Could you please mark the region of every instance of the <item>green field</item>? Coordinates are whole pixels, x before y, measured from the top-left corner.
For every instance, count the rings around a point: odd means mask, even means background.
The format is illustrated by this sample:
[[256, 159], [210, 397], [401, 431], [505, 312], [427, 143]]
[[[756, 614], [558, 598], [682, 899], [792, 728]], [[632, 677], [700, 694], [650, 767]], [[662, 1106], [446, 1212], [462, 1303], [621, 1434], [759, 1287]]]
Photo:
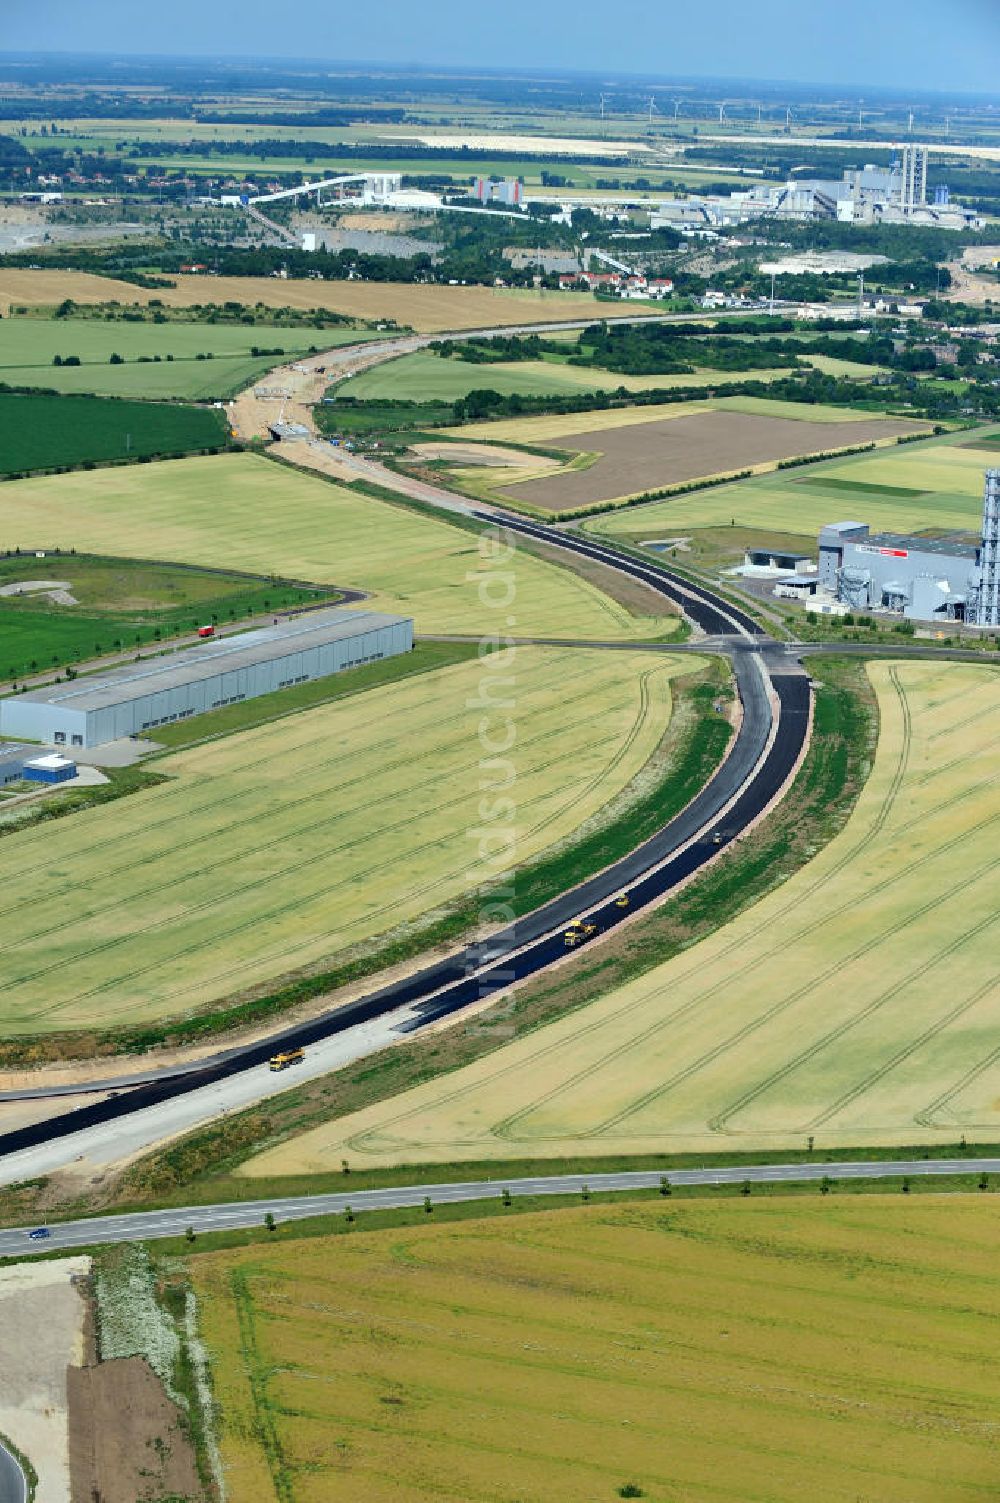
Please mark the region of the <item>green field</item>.
[[1000, 1419], [995, 1337], [1000, 1301], [995, 1271], [996, 1214], [993, 1199], [981, 1196], [816, 1196], [809, 1198], [606, 1203], [537, 1213], [326, 1236], [186, 1257], [210, 1368], [229, 1503], [432, 1503], [581, 1503], [641, 1496], [653, 1503], [860, 1503], [975, 1503], [995, 1496], [1000, 1477], [994, 1438]]
[[882, 726], [874, 768], [847, 826], [814, 860], [715, 935], [585, 1007], [457, 1071], [263, 1152], [241, 1172], [264, 1175], [323, 1171], [347, 1156], [354, 1165], [715, 1150], [816, 1145], [918, 1143], [996, 1138], [1000, 1120], [1000, 1064], [995, 954], [1000, 925], [994, 894], [1000, 797], [995, 748], [1000, 729], [1000, 673], [988, 667], [913, 662], [870, 665]]
[[[214, 410], [152, 402], [133, 402], [89, 396], [64, 397], [40, 395], [21, 395], [0, 392], [0, 432], [4, 433], [0, 453], [0, 474], [10, 475], [25, 471], [183, 453], [226, 446], [229, 429], [224, 414]], [[0, 546], [9, 547], [18, 541], [0, 524]], [[30, 525], [30, 517], [21, 517], [20, 527]]]
[[[280, 361], [281, 356], [251, 356], [251, 347], [282, 351], [291, 358], [314, 345], [349, 343], [359, 337], [352, 332], [231, 325], [204, 323], [135, 323], [97, 319], [0, 319], [0, 381], [12, 386], [43, 386], [66, 392], [91, 392], [102, 397], [225, 397]], [[75, 354], [81, 365], [53, 365], [54, 356], [64, 359]], [[124, 365], [108, 365], [112, 354], [122, 356]]]
[[[282, 354], [255, 358], [250, 352], [253, 347], [280, 351], [290, 359], [312, 347], [329, 348], [366, 337], [352, 331], [171, 321], [161, 323], [73, 318], [62, 319], [10, 318], [0, 320], [0, 384], [50, 388], [62, 392], [127, 397], [223, 398], [282, 361]], [[55, 357], [77, 356], [79, 366], [52, 365]], [[125, 364], [108, 364], [113, 353], [119, 355]]]
[[911, 532], [927, 529], [954, 529], [978, 532], [981, 523], [984, 471], [996, 462], [986, 435], [959, 433], [913, 445], [909, 444], [767, 475], [602, 516], [584, 524], [588, 531], [635, 539], [682, 535], [696, 529], [735, 526], [814, 539], [820, 527], [832, 521], [855, 519], [868, 523], [873, 531]]
[[[480, 884], [558, 845], [605, 810], [642, 771], [660, 744], [670, 715], [670, 676], [690, 670], [690, 659], [525, 646], [516, 653], [516, 700], [499, 725], [514, 729], [516, 788], [507, 813], [492, 810], [499, 773], [484, 764], [481, 696], [509, 692], [508, 670], [473, 660], [392, 684], [166, 757], [154, 765], [169, 780], [116, 803], [7, 837], [0, 845], [4, 945], [0, 954], [0, 1031], [9, 1036], [120, 1026], [182, 1015], [334, 956], [439, 912]], [[35, 873], [29, 892], [13, 879], [26, 869]]]
[[330, 592], [277, 581], [249, 579], [217, 571], [46, 552], [39, 558], [33, 551], [12, 557], [0, 557], [0, 593], [15, 584], [56, 583], [64, 586], [73, 603], [52, 598], [48, 591], [0, 595], [0, 679], [12, 680], [52, 666], [70, 664], [188, 632], [203, 624], [226, 623], [282, 607], [330, 597]]
[[[724, 378], [716, 371], [697, 371], [690, 374], [629, 376], [595, 368], [579, 367], [551, 360], [477, 364], [421, 351], [390, 361], [352, 379], [344, 390], [358, 400], [456, 401], [473, 390], [487, 388], [504, 394], [573, 396], [585, 392], [624, 389], [631, 391], [666, 390], [678, 387], [717, 387]], [[788, 374], [782, 370], [754, 372], [754, 378], [766, 381]]]
[[[675, 388], [715, 388], [731, 382], [748, 379], [764, 382], [785, 378], [789, 371], [780, 368], [728, 373], [717, 370], [696, 370], [688, 374], [628, 375], [593, 367], [573, 366], [551, 358], [518, 362], [474, 363], [425, 351], [400, 357], [350, 380], [350, 396], [366, 400], [453, 401], [476, 389], [488, 388], [503, 394], [572, 396], [583, 392], [624, 389], [631, 391], [668, 390]], [[876, 368], [827, 357], [805, 355], [804, 360], [827, 374], [870, 380]]]
[[511, 557], [495, 553], [472, 532], [409, 507], [384, 502], [252, 454], [229, 455], [33, 479], [0, 486], [0, 547], [49, 545], [114, 556], [127, 538], [129, 551], [140, 557], [231, 568], [371, 591], [373, 608], [414, 615], [418, 631], [494, 633], [625, 640], [664, 634], [676, 625], [676, 618], [636, 617], [581, 577], [517, 550]]

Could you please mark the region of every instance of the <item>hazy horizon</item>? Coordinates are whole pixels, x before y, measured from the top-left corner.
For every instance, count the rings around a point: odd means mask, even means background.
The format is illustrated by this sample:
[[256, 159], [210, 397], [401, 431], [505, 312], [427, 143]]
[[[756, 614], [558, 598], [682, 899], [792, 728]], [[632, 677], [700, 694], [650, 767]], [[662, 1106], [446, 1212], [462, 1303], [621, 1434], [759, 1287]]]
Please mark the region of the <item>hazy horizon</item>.
[[806, 14], [800, 0], [761, 0], [751, 9], [741, 0], [719, 0], [695, 13], [642, 0], [624, 0], [610, 25], [605, 12], [586, 0], [573, 11], [571, 24], [562, 10], [544, 11], [528, 0], [509, 0], [503, 10], [477, 11], [458, 0], [437, 0], [422, 9], [399, 0], [373, 0], [363, 9], [333, 14], [323, 0], [300, 0], [293, 29], [276, 27], [274, 7], [263, 0], [220, 0], [211, 8], [196, 0], [178, 0], [158, 11], [138, 7], [130, 0], [6, 0], [1, 57], [21, 53], [210, 60], [300, 62], [312, 58], [313, 66], [513, 69], [671, 79], [736, 80], [763, 86], [790, 83], [843, 88], [998, 96], [997, 61], [1000, 56], [1000, 9], [994, 0], [955, 0], [945, 9], [935, 0], [844, 0], [820, 14]]

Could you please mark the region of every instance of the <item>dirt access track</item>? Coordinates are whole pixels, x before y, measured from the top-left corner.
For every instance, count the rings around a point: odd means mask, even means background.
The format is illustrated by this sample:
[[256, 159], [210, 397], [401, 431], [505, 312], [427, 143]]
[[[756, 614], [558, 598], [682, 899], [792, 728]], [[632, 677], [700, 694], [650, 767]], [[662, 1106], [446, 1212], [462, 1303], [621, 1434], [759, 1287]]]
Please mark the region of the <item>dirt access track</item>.
[[600, 428], [551, 441], [560, 447], [578, 453], [598, 452], [599, 457], [587, 470], [571, 470], [508, 485], [499, 492], [511, 500], [554, 512], [621, 498], [687, 481], [735, 472], [761, 464], [823, 452], [920, 431], [927, 425], [905, 420], [872, 419], [816, 424], [803, 421], [729, 411], [707, 411], [616, 428]]

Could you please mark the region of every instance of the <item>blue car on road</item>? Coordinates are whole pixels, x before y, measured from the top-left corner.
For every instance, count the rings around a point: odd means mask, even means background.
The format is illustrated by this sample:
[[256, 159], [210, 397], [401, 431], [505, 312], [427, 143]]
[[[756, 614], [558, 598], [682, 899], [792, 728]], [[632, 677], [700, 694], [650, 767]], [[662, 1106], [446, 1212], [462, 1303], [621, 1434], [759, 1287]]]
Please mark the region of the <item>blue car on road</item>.
[[40, 1227], [30, 1230], [28, 1234], [30, 1240], [43, 1240], [48, 1239], [51, 1235], [50, 1229], [46, 1227]]

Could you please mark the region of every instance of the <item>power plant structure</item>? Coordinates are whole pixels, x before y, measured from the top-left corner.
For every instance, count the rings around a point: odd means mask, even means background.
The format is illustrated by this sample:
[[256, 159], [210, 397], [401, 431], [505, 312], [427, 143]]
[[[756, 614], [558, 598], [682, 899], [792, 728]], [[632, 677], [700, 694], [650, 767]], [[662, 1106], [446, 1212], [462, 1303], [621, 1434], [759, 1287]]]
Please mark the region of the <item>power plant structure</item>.
[[901, 152], [900, 170], [901, 182], [899, 196], [899, 205], [903, 213], [909, 217], [915, 210], [927, 205], [927, 179], [928, 149], [923, 146], [909, 144], [903, 146]]
[[501, 180], [493, 180], [487, 177], [481, 176], [476, 178], [472, 195], [481, 203], [500, 203], [510, 207], [522, 207], [524, 200], [522, 182], [517, 178]]
[[896, 614], [907, 620], [925, 622], [962, 622], [979, 628], [1000, 628], [1000, 469], [986, 471], [981, 539], [978, 545], [900, 534], [872, 533], [866, 524], [850, 520], [826, 525], [819, 534], [818, 588], [822, 593], [836, 598], [851, 610]]

